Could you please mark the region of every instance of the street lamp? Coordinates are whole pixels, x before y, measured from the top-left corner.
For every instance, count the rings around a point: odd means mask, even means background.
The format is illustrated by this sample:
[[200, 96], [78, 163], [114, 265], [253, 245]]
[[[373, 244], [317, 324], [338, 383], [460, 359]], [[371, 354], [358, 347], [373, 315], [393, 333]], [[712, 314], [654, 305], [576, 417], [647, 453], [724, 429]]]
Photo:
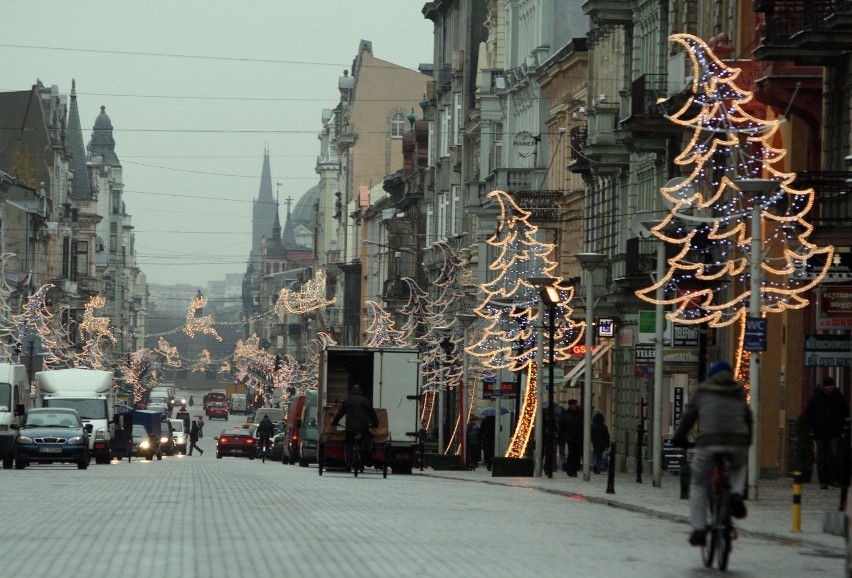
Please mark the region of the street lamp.
[[584, 356], [585, 370], [585, 382], [583, 394], [583, 478], [586, 482], [591, 479], [590, 465], [591, 461], [591, 407], [592, 385], [592, 350], [594, 325], [593, 302], [593, 272], [598, 265], [606, 259], [606, 255], [598, 253], [579, 253], [575, 255], [585, 273], [586, 296], [585, 343], [585, 352]]
[[[552, 479], [554, 468], [554, 428], [555, 424], [554, 403], [554, 359], [555, 337], [555, 307], [561, 301], [559, 293], [555, 285], [556, 279], [551, 277], [538, 277], [528, 279], [529, 283], [539, 289], [540, 296], [539, 307], [539, 330], [537, 334], [537, 343], [538, 347], [536, 360], [537, 366], [537, 423], [536, 434], [537, 448], [543, 447], [547, 465], [547, 477]], [[547, 439], [541, 443], [545, 427], [542, 399], [542, 393], [543, 373], [541, 369], [543, 363], [542, 344], [543, 340], [542, 333], [544, 326], [544, 306], [548, 307], [549, 321], [549, 349], [548, 356], [549, 370], [548, 385], [548, 410], [551, 414], [550, 431], [547, 432]], [[536, 462], [538, 466], [537, 475], [541, 475], [539, 452], [537, 450]]]

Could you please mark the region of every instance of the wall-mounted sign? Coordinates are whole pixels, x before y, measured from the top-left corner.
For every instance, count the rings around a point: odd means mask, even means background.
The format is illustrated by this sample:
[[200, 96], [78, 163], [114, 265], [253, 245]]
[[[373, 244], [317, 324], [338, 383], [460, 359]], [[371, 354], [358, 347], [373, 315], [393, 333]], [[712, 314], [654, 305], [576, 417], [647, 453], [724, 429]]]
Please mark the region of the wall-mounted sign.
[[613, 319], [606, 319], [602, 318], [598, 320], [598, 335], [601, 337], [614, 337], [615, 328], [615, 324]]
[[828, 286], [823, 288], [821, 292], [819, 317], [817, 323], [818, 329], [831, 329], [848, 328], [852, 327], [852, 286], [844, 285], [842, 286]]
[[810, 334], [805, 337], [805, 366], [830, 367], [852, 367], [852, 339], [849, 335], [821, 334]]

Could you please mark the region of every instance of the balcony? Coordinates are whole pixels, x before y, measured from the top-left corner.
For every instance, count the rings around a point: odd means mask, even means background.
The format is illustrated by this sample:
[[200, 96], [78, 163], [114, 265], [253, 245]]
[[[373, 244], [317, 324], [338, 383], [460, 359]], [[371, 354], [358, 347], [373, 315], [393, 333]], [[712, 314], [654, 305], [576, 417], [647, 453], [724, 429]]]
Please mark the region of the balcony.
[[852, 0], [759, 0], [754, 2], [754, 12], [764, 12], [765, 22], [762, 44], [754, 50], [754, 56], [759, 60], [791, 60], [798, 64], [813, 65], [825, 65], [826, 61], [836, 58], [842, 52], [852, 50]]
[[589, 0], [582, 5], [583, 11], [591, 20], [595, 26], [599, 26], [612, 25], [616, 26], [623, 25], [629, 25], [633, 22], [633, 18], [636, 8], [636, 2], [628, 0]]
[[684, 128], [667, 119], [664, 115], [666, 108], [672, 108], [675, 100], [679, 109], [686, 101], [684, 99], [675, 97], [668, 99], [668, 91], [667, 76], [660, 74], [646, 74], [635, 79], [632, 83], [630, 92], [631, 100], [629, 116], [620, 121], [619, 136], [620, 140], [633, 150], [654, 150], [665, 149], [665, 137], [670, 134], [682, 132]]
[[498, 189], [511, 193], [525, 191], [542, 189], [547, 175], [547, 169], [515, 168], [497, 168], [486, 179], [486, 189], [490, 191]]
[[803, 171], [798, 174], [792, 186], [798, 190], [813, 188], [815, 192], [815, 203], [810, 213], [806, 216], [806, 220], [814, 226], [813, 241], [823, 243], [848, 244], [848, 233], [852, 225], [852, 199], [849, 194], [852, 184], [852, 172], [838, 171]]

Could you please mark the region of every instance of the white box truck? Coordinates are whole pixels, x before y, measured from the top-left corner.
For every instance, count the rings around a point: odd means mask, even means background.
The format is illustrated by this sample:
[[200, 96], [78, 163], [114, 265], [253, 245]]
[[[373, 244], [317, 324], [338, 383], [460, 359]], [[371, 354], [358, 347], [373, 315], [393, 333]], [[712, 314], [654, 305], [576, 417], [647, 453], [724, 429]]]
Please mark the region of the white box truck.
[[418, 445], [419, 415], [419, 351], [415, 348], [386, 348], [347, 346], [328, 346], [321, 354], [317, 403], [321, 415], [318, 423], [325, 423], [323, 412], [336, 410], [348, 396], [352, 385], [358, 384], [365, 396], [372, 400], [374, 408], [383, 408], [387, 410], [391, 449], [390, 466], [394, 473], [411, 473]]
[[0, 363], [0, 456], [3, 468], [8, 469], [12, 468], [14, 457], [14, 441], [18, 432], [10, 426], [14, 424], [20, 425], [24, 414], [31, 407], [30, 385], [25, 366], [20, 364]]
[[111, 459], [110, 446], [114, 431], [114, 408], [116, 401], [112, 372], [88, 369], [73, 368], [36, 372], [35, 377], [38, 405], [42, 407], [66, 407], [76, 409], [84, 424], [91, 424], [93, 428], [90, 438], [90, 453], [98, 464], [108, 464]]

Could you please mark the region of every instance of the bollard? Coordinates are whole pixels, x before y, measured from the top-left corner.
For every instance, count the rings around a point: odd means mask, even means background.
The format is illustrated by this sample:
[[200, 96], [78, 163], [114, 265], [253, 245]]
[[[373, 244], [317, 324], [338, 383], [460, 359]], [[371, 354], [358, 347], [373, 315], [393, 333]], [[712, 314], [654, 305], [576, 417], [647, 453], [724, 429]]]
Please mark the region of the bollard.
[[611, 445], [609, 454], [607, 467], [608, 481], [606, 491], [607, 494], [615, 494], [614, 486], [615, 474], [615, 462], [616, 442], [612, 442]]
[[802, 473], [796, 470], [793, 474], [794, 479], [793, 486], [793, 507], [792, 530], [793, 533], [801, 533], [801, 495], [802, 489], [801, 485], [802, 479]]
[[680, 461], [680, 470], [679, 474], [680, 478], [680, 499], [689, 499], [690, 489], [690, 479], [691, 477], [689, 468], [689, 464], [686, 458], [686, 452], [684, 451]]

